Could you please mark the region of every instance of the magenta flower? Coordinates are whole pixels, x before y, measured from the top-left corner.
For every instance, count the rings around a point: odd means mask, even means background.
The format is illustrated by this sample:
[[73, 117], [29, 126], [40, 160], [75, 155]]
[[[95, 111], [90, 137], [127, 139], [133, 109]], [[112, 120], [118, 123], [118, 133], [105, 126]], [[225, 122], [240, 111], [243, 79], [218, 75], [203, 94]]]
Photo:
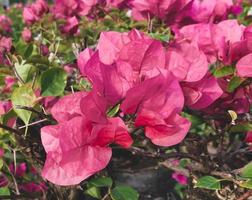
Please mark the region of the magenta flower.
[[180, 173], [176, 172], [175, 171], [172, 175], [172, 178], [178, 182], [179, 184], [183, 185], [187, 185], [188, 184], [188, 180], [187, 177]]
[[78, 30], [79, 23], [78, 19], [74, 16], [70, 18], [68, 18], [66, 19], [66, 23], [62, 26], [60, 28], [62, 32], [63, 33], [67, 34], [72, 35], [76, 34]]
[[[106, 167], [111, 157], [112, 152], [108, 145], [114, 142], [126, 147], [131, 145], [132, 141], [123, 122], [120, 118], [112, 118], [108, 119], [101, 124], [91, 120], [97, 119], [96, 114], [100, 114], [95, 112], [88, 114], [85, 111], [93, 108], [89, 106], [88, 100], [81, 100], [81, 96], [86, 96], [86, 93], [77, 93], [64, 97], [58, 102], [54, 106], [51, 111], [53, 116], [60, 123], [57, 125], [42, 127], [41, 136], [43, 145], [47, 154], [46, 162], [42, 171], [42, 176], [46, 179], [58, 185], [72, 185], [80, 183], [83, 180]], [[85, 112], [83, 116], [80, 110], [82, 106], [86, 106], [81, 109]], [[103, 107], [103, 105], [96, 105], [98, 109]], [[83, 101], [80, 106], [79, 101]], [[69, 105], [71, 105], [71, 109], [69, 111]]]
[[0, 189], [2, 187], [6, 187], [9, 183], [9, 181], [7, 177], [2, 173], [0, 175]]
[[30, 183], [26, 183], [20, 184], [19, 188], [24, 191], [27, 192], [31, 193], [38, 192], [42, 192], [46, 190], [47, 188], [45, 184], [43, 183], [38, 184], [33, 182], [28, 182]]
[[127, 93], [124, 101], [121, 106], [122, 111], [126, 114], [136, 114], [135, 126], [138, 127], [144, 126], [145, 130], [145, 135], [150, 138], [153, 143], [160, 146], [171, 146], [177, 144], [183, 140], [187, 133], [190, 127], [190, 122], [178, 114], [181, 110], [183, 106], [184, 102], [183, 94], [177, 80], [173, 76], [169, 75], [167, 77], [160, 75], [153, 78], [144, 81], [138, 85], [130, 89]]
[[245, 140], [247, 143], [252, 143], [252, 132], [250, 131], [251, 132], [247, 132], [247, 134]]
[[208, 75], [201, 80], [197, 82], [189, 83], [182, 83], [182, 88], [184, 92], [185, 98], [185, 104], [191, 108], [196, 109], [202, 109], [207, 107], [213, 103], [216, 100], [223, 94], [223, 92], [219, 85], [217, 81], [213, 76], [209, 75]]
[[198, 46], [188, 42], [184, 41], [179, 43], [179, 42], [172, 45], [171, 46], [167, 51], [166, 58], [166, 68], [170, 71], [171, 71], [174, 76], [181, 80], [188, 82], [193, 82], [201, 80], [206, 74], [208, 70], [208, 63], [206, 55], [200, 50], [199, 50]]
[[26, 26], [22, 32], [22, 39], [26, 42], [28, 43], [29, 42], [32, 40], [32, 32], [30, 30], [30, 28], [29, 30]]
[[24, 162], [19, 164], [15, 167], [17, 168], [15, 168], [13, 162], [9, 167], [11, 172], [17, 177], [21, 177], [25, 175], [27, 168], [26, 162], [25, 164]]
[[0, 15], [0, 31], [2, 32], [11, 33], [12, 31], [12, 27], [11, 29], [12, 24], [12, 20], [8, 17], [4, 15]]

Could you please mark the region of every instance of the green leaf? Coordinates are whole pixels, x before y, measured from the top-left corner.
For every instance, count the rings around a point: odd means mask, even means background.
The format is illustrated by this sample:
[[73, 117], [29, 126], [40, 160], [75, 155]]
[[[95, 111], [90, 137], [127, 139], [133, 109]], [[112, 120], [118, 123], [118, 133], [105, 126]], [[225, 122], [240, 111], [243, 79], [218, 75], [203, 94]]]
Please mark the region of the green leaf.
[[236, 88], [238, 88], [245, 79], [243, 79], [239, 77], [234, 76], [230, 81], [228, 84], [227, 89], [227, 91], [231, 93], [232, 92], [234, 92]]
[[4, 164], [3, 159], [0, 159], [0, 170], [1, 170]]
[[34, 47], [32, 43], [28, 45], [25, 50], [24, 55], [25, 58], [28, 58], [32, 55]]
[[234, 126], [231, 127], [230, 130], [231, 133], [244, 132], [251, 131], [252, 129], [252, 124], [250, 123], [241, 123], [239, 124], [238, 124]]
[[117, 104], [117, 105], [111, 108], [107, 111], [107, 116], [109, 117], [113, 117], [117, 114], [120, 109], [120, 104]]
[[113, 182], [111, 178], [109, 177], [98, 177], [100, 178], [95, 178], [89, 181], [90, 184], [97, 187], [111, 187]]
[[84, 192], [87, 194], [95, 198], [100, 199], [101, 199], [101, 193], [99, 188], [95, 187], [91, 187], [89, 188]]
[[17, 114], [23, 121], [25, 124], [29, 124], [28, 123], [32, 114], [32, 112], [22, 109], [18, 109], [18, 106], [24, 106], [33, 107], [36, 102], [36, 97], [32, 89], [30, 84], [25, 84], [27, 85], [23, 85], [20, 87], [15, 89], [12, 94], [11, 99], [13, 106], [14, 110]]
[[6, 187], [1, 187], [0, 190], [0, 195], [10, 195], [10, 192], [8, 188]]
[[66, 84], [67, 75], [65, 71], [63, 69], [59, 68], [51, 68], [43, 73], [41, 77], [41, 84], [42, 96], [58, 96], [63, 94]]
[[136, 190], [131, 187], [127, 186], [119, 186], [115, 187], [112, 191], [111, 189], [111, 196], [113, 200], [138, 200], [139, 198], [139, 194]]
[[33, 65], [29, 64], [28, 64], [24, 61], [23, 61], [20, 63], [17, 62], [17, 64], [16, 62], [14, 66], [18, 74], [22, 79], [25, 83], [26, 82], [31, 78], [32, 72], [36, 71], [35, 70], [35, 67]]
[[249, 179], [245, 181], [243, 181], [238, 185], [245, 188], [252, 189], [252, 179]]
[[208, 176], [205, 176], [201, 177], [201, 178], [197, 180], [197, 182], [195, 186], [201, 188], [213, 190], [217, 190], [221, 188], [220, 185], [220, 180], [215, 178], [216, 177]]
[[250, 162], [250, 163], [244, 166], [241, 171], [241, 176], [245, 178], [252, 178], [252, 162]]
[[230, 66], [225, 66], [221, 68], [217, 68], [213, 73], [214, 76], [218, 78], [224, 77], [230, 75], [232, 75], [234, 73], [235, 69], [234, 67]]

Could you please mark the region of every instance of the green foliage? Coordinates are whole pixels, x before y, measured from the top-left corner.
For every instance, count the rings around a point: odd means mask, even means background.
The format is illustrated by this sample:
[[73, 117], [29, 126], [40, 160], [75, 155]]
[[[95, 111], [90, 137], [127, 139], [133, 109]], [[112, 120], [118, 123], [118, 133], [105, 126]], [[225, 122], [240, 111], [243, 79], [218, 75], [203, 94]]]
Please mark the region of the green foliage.
[[235, 76], [230, 80], [229, 84], [228, 82], [227, 91], [231, 93], [235, 91], [235, 89], [237, 89], [244, 81], [245, 80], [239, 77]]
[[67, 75], [66, 73], [63, 69], [59, 68], [51, 68], [44, 72], [41, 77], [41, 90], [42, 96], [58, 96], [63, 95], [66, 84]]
[[216, 177], [208, 176], [204, 176], [198, 179], [196, 184], [195, 185], [196, 187], [201, 188], [212, 190], [216, 190], [221, 189], [220, 182], [221, 180], [214, 178]]
[[233, 66], [223, 66], [225, 67], [215, 69], [213, 73], [213, 75], [217, 78], [226, 77], [224, 76], [232, 75], [234, 73], [235, 69]]
[[100, 177], [92, 179], [89, 181], [89, 185], [90, 184], [96, 187], [111, 187], [113, 183], [112, 179], [109, 177]]
[[19, 106], [33, 107], [35, 105], [36, 101], [36, 97], [30, 84], [25, 84], [27, 85], [22, 85], [22, 86], [15, 89], [12, 94], [11, 99], [13, 106], [14, 110], [21, 119], [22, 119], [25, 124], [28, 124], [29, 121], [33, 112], [25, 110], [24, 109], [20, 109]]
[[111, 196], [113, 200], [137, 200], [139, 199], [139, 195], [137, 191], [131, 187], [127, 186], [118, 186], [113, 189], [112, 188], [111, 195]]

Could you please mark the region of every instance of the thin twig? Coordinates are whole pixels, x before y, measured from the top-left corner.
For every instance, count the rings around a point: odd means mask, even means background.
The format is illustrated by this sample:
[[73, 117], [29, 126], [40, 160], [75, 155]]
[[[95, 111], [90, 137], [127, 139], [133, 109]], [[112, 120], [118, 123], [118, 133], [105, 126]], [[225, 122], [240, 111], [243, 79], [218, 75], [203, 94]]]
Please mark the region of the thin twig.
[[248, 191], [238, 198], [237, 200], [246, 200], [250, 197], [252, 196], [252, 190], [250, 190]]

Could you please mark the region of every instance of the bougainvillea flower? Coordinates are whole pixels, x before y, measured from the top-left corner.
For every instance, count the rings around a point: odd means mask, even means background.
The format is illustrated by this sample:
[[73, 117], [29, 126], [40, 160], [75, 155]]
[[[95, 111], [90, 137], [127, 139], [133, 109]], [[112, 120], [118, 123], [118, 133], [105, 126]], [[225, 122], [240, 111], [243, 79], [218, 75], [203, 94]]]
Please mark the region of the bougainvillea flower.
[[3, 32], [9, 33], [12, 32], [12, 27], [11, 29], [12, 24], [12, 20], [8, 17], [4, 15], [0, 15], [0, 31]]
[[26, 42], [30, 42], [32, 39], [32, 32], [30, 30], [30, 28], [29, 30], [26, 26], [22, 32], [22, 39]]
[[218, 58], [219, 60], [225, 62], [223, 63], [228, 62], [229, 48], [231, 45], [242, 40], [243, 34], [245, 28], [243, 25], [239, 25], [237, 20], [226, 20], [219, 23], [215, 26], [214, 26], [212, 30], [213, 32], [213, 41], [216, 48], [218, 52]]
[[78, 4], [76, 0], [55, 0], [51, 12], [52, 10], [52, 12], [56, 18], [63, 18], [73, 17], [77, 12]]
[[2, 187], [6, 187], [7, 186], [9, 182], [7, 177], [2, 173], [0, 175], [0, 189]]
[[[251, 95], [251, 91], [249, 91], [245, 88], [238, 88], [235, 92], [231, 93], [224, 92], [223, 95], [212, 104], [203, 111], [205, 111], [211, 114], [214, 113], [219, 113], [221, 114], [226, 113], [229, 111], [227, 110], [232, 110], [239, 114], [245, 113], [249, 112], [250, 106], [250, 100], [247, 96]], [[219, 84], [222, 88], [223, 92], [224, 91], [226, 90], [226, 86], [225, 87], [221, 86], [220, 82], [222, 80], [219, 80]], [[226, 84], [226, 83], [224, 84], [225, 86]]]
[[11, 101], [0, 101], [0, 115], [2, 115], [6, 113], [12, 108], [12, 104]]
[[252, 143], [252, 132], [251, 131], [247, 132], [247, 134], [245, 140], [246, 143]]
[[215, 77], [211, 76], [212, 75], [208, 75], [201, 80], [197, 82], [189, 83], [182, 83], [182, 88], [184, 92], [185, 98], [185, 104], [191, 108], [196, 109], [200, 109], [208, 107], [210, 105], [216, 100], [224, 93], [218, 84], [218, 83]]
[[[46, 161], [41, 175], [46, 179], [58, 185], [73, 185], [78, 183], [106, 167], [111, 157], [112, 152], [108, 145], [114, 142], [119, 144], [124, 147], [130, 147], [132, 140], [123, 121], [119, 118], [105, 118], [106, 113], [102, 113], [103, 120], [101, 120], [101, 111], [105, 112], [107, 108], [106, 102], [105, 102], [93, 91], [88, 94], [80, 92], [66, 96], [59, 100], [51, 110], [53, 116], [59, 123], [58, 125], [54, 125], [43, 127], [41, 130], [41, 135], [42, 143], [47, 154]], [[71, 105], [71, 109], [69, 109], [69, 105]]]
[[127, 33], [122, 33], [111, 31], [107, 32], [103, 32], [100, 34], [100, 38], [98, 44], [97, 43], [97, 48], [99, 51], [99, 57], [102, 63], [109, 65], [113, 63], [118, 57], [118, 55], [123, 46], [130, 41], [130, 40]]
[[167, 51], [166, 58], [166, 68], [170, 71], [171, 71], [174, 76], [181, 80], [188, 82], [193, 82], [198, 81], [204, 77], [208, 70], [208, 63], [207, 58], [204, 53], [200, 50], [199, 50], [198, 46], [188, 42], [184, 41], [177, 44], [176, 43], [170, 47]]
[[1, 159], [4, 155], [4, 149], [2, 148], [0, 148], [0, 157]]
[[132, 141], [122, 121], [118, 118], [109, 120], [107, 124], [97, 125], [87, 120], [83, 117], [75, 117], [70, 120], [61, 124], [53, 126], [49, 126], [42, 128], [41, 133], [42, 142], [47, 154], [46, 162], [42, 171], [42, 176], [46, 179], [58, 185], [72, 185], [80, 183], [83, 180], [106, 167], [111, 157], [112, 153], [111, 148], [108, 147], [108, 144], [118, 141], [118, 143], [126, 147], [131, 145]]
[[78, 29], [79, 23], [78, 19], [74, 16], [70, 18], [68, 18], [66, 19], [66, 23], [62, 26], [60, 28], [62, 32], [63, 33], [73, 35], [77, 33]]
[[190, 122], [186, 119], [178, 115], [182, 108], [184, 103], [184, 98], [180, 87], [177, 80], [171, 75], [167, 75], [167, 78], [162, 74], [158, 76], [144, 81], [138, 85], [130, 89], [127, 93], [125, 99], [121, 105], [121, 109], [124, 113], [129, 114], [136, 114], [136, 118], [135, 125], [137, 127], [141, 126], [145, 127], [145, 134], [154, 144], [162, 146], [171, 146], [177, 144], [183, 140], [187, 133], [190, 127]]
[[44, 0], [38, 0], [33, 3], [25, 7], [23, 11], [23, 18], [26, 24], [30, 25], [39, 20], [45, 12], [47, 12], [49, 8], [47, 2]]
[[88, 78], [92, 82], [93, 88], [99, 95], [104, 97], [109, 104], [113, 105], [117, 103], [125, 96], [127, 90], [132, 86], [133, 82], [133, 74], [131, 66], [125, 62], [119, 61], [114, 64], [110, 65], [106, 65], [101, 62], [100, 61], [98, 52], [96, 52], [89, 60], [86, 64], [82, 70], [82, 74]]
[[[51, 113], [54, 119], [55, 119], [59, 122], [64, 122], [69, 120], [77, 116], [80, 116], [81, 114], [80, 103], [83, 96], [84, 98], [87, 94], [84, 92], [76, 92], [76, 93], [68, 95], [65, 96], [59, 99], [54, 105], [51, 110]], [[72, 106], [69, 106], [70, 105]]]
[[181, 1], [181, 0], [133, 0], [130, 3], [133, 13], [133, 17], [137, 20], [141, 20], [151, 18], [155, 16], [161, 19], [165, 19], [167, 21], [171, 21], [176, 19], [176, 15], [180, 13], [180, 14], [184, 7], [186, 7], [190, 2], [191, 4], [192, 0]]
[[252, 53], [249, 54], [243, 57], [237, 62], [236, 66], [237, 72], [237, 74], [242, 77], [252, 77]]
[[20, 177], [24, 176], [25, 172], [26, 174], [27, 166], [25, 162], [19, 164], [15, 167], [17, 168], [15, 168], [13, 163], [9, 166], [10, 170], [16, 177]]
[[188, 180], [186, 176], [180, 173], [176, 172], [172, 173], [172, 178], [178, 182], [179, 184], [183, 185], [187, 185], [188, 184]]
[[42, 183], [38, 184], [33, 182], [28, 182], [30, 183], [24, 183], [19, 185], [19, 188], [24, 191], [27, 192], [31, 193], [38, 192], [42, 192], [46, 190], [47, 188], [45, 184], [46, 183]]
[[180, 18], [180, 22], [183, 26], [183, 24], [188, 24], [205, 23], [214, 22], [223, 20], [227, 18], [233, 5], [233, 1], [231, 0], [194, 0], [187, 6]]
[[24, 8], [23, 13], [23, 18], [25, 23], [29, 25], [30, 25], [39, 20], [39, 15], [38, 17], [31, 6], [28, 6]]
[[199, 24], [195, 24], [182, 27], [176, 34], [176, 39], [178, 42], [182, 40], [187, 40], [191, 42], [192, 43], [196, 43], [201, 51], [203, 51], [207, 57], [209, 63], [213, 63], [216, 62], [217, 54], [217, 50], [213, 42], [213, 35], [212, 31], [214, 24], [210, 24], [200, 23]]
[[89, 48], [87, 48], [79, 54], [77, 60], [78, 67], [82, 75], [85, 75], [85, 67], [87, 63], [91, 57], [94, 53], [95, 52], [91, 49]]

